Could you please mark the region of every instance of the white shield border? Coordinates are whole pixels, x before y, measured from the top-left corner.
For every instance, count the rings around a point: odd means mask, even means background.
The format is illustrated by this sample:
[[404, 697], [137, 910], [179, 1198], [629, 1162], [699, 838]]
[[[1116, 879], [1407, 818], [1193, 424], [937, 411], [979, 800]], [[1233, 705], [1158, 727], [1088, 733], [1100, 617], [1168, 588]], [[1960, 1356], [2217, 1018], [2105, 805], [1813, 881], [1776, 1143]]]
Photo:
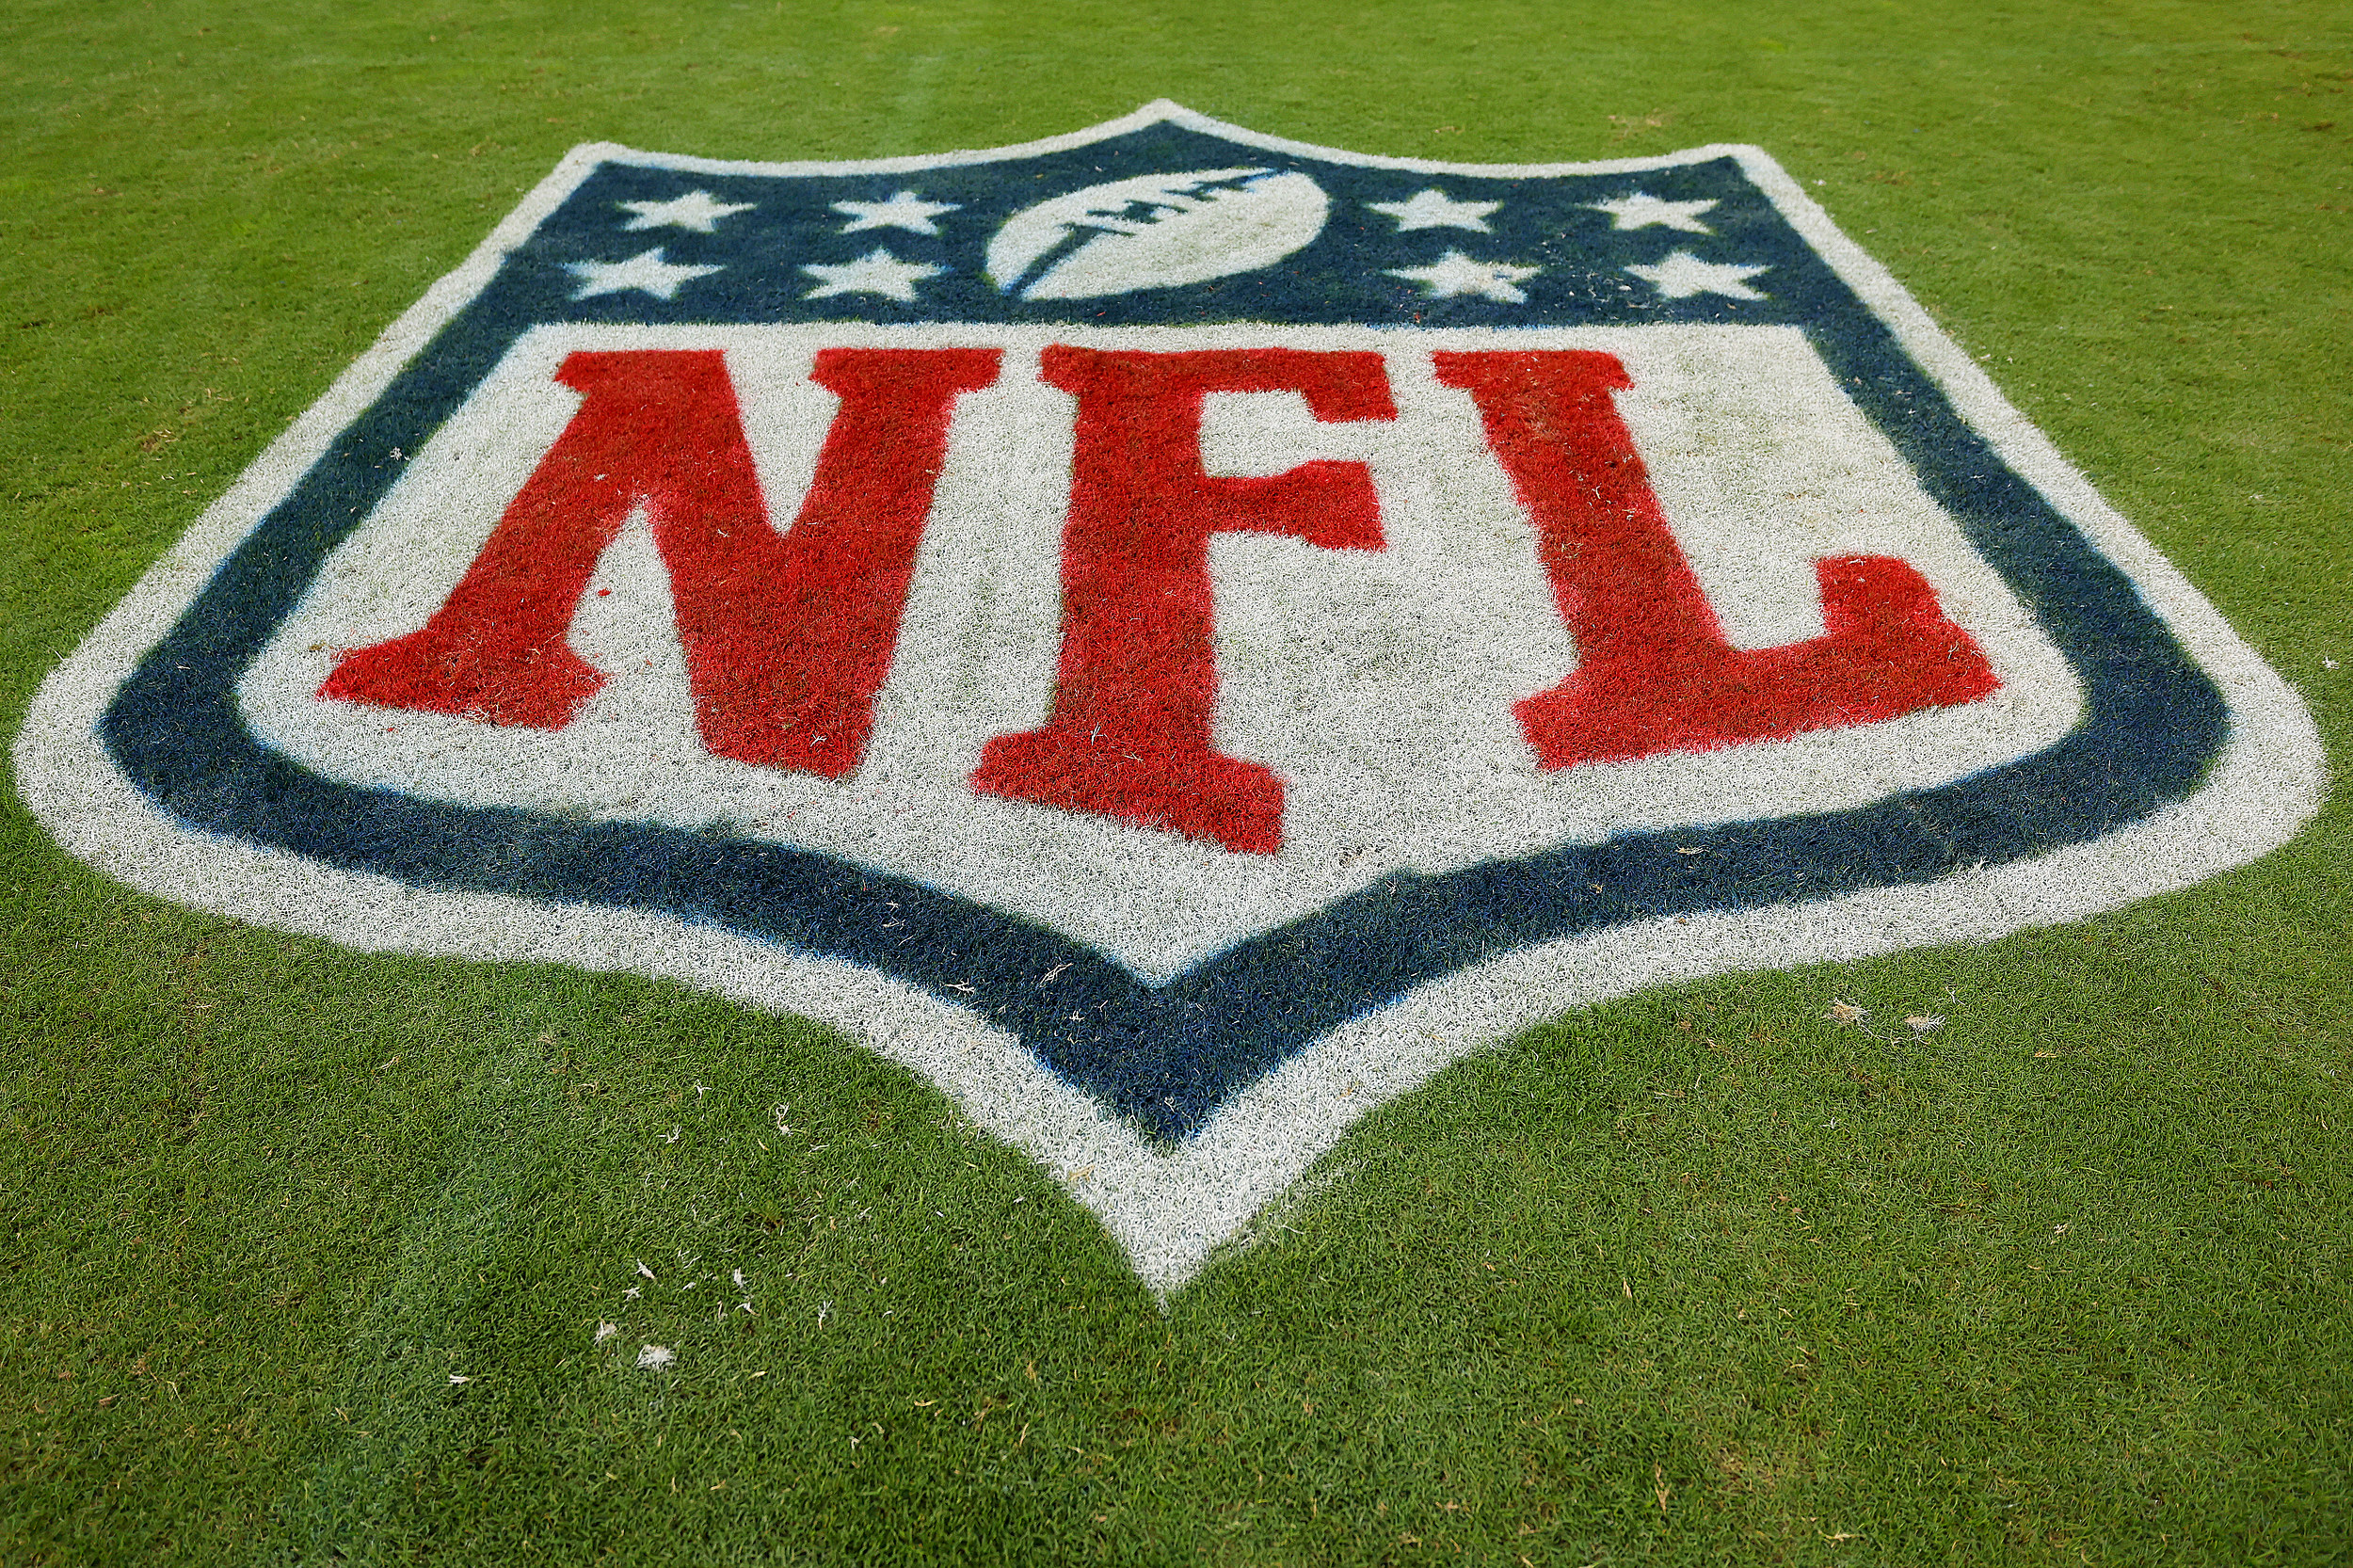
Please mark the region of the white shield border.
[[[1550, 165], [1480, 165], [1369, 156], [1259, 135], [1161, 101], [1091, 128], [1015, 147], [856, 162], [752, 163], [651, 154], [600, 142], [575, 147], [459, 266], [439, 280], [216, 500], [40, 688], [13, 748], [20, 794], [63, 847], [104, 873], [150, 894], [361, 951], [551, 963], [669, 979], [754, 1006], [831, 1023], [948, 1093], [978, 1126], [1033, 1158], [1098, 1217], [1147, 1287], [1166, 1298], [1373, 1107], [1417, 1087], [1451, 1062], [1573, 1007], [1713, 973], [1835, 961], [2059, 923], [2199, 882], [2284, 845], [2319, 808], [2328, 782], [2314, 721], [2294, 691], [2011, 405], [1973, 360], [1758, 147], [1718, 144], [1655, 157]], [[192, 829], [165, 814], [113, 764], [95, 728], [116, 693], [238, 546], [354, 420], [602, 160], [714, 174], [813, 175], [904, 172], [1060, 152], [1165, 121], [1245, 145], [1360, 167], [1494, 178], [1641, 172], [1729, 156], [1897, 338], [1970, 426], [2129, 579], [2225, 697], [2231, 731], [2205, 782], [2192, 794], [2107, 836], [2000, 866], [1813, 902], [1644, 920], [1527, 948], [1433, 981], [1332, 1032], [1223, 1102], [1186, 1143], [1165, 1153], [1046, 1067], [1016, 1036], [909, 984], [847, 962], [811, 957], [669, 917], [419, 888]]]

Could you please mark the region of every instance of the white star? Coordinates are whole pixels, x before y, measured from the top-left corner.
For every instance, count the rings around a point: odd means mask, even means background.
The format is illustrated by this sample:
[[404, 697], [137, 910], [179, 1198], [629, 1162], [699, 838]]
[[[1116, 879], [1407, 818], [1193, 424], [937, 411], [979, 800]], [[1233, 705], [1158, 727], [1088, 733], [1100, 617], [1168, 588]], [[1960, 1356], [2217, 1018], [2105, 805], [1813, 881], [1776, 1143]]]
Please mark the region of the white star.
[[879, 247], [864, 256], [845, 264], [808, 264], [799, 270], [822, 280], [819, 286], [808, 291], [803, 297], [811, 299], [850, 293], [872, 294], [910, 302], [916, 299], [915, 282], [947, 270], [930, 263], [904, 262], [892, 256], [886, 248]]
[[706, 233], [713, 232], [718, 218], [753, 208], [751, 203], [734, 204], [719, 202], [706, 190], [696, 189], [667, 201], [624, 201], [616, 204], [638, 215], [624, 226], [625, 232], [671, 226]]
[[840, 231], [843, 234], [868, 229], [895, 227], [929, 236], [939, 232], [932, 219], [938, 215], [960, 210], [962, 204], [923, 201], [912, 190], [901, 190], [883, 202], [837, 201], [831, 204], [833, 210], [855, 219]]
[[1525, 303], [1527, 296], [1513, 284], [1541, 271], [1538, 266], [1475, 261], [1449, 248], [1433, 265], [1417, 268], [1389, 269], [1386, 274], [1424, 284], [1430, 298], [1474, 295], [1503, 302]]
[[1639, 192], [1616, 200], [1588, 204], [1593, 209], [1611, 214], [1614, 231], [1637, 230], [1655, 224], [1684, 232], [1708, 234], [1713, 232], [1696, 218], [1719, 203], [1713, 200], [1691, 201], [1670, 201]]
[[665, 264], [659, 247], [621, 262], [610, 263], [587, 261], [567, 264], [565, 269], [584, 280], [571, 297], [576, 301], [610, 293], [640, 290], [665, 301], [673, 298], [683, 281], [722, 270], [719, 266]]
[[1395, 217], [1399, 232], [1442, 227], [1454, 227], [1483, 232], [1491, 232], [1484, 218], [1502, 205], [1501, 201], [1476, 202], [1452, 200], [1434, 188], [1428, 188], [1402, 201], [1368, 203], [1369, 209]]
[[1770, 269], [1767, 266], [1711, 263], [1699, 259], [1687, 250], [1677, 249], [1657, 265], [1633, 264], [1624, 269], [1656, 285], [1664, 299], [1678, 299], [1703, 293], [1712, 293], [1737, 299], [1759, 300], [1768, 296], [1747, 286], [1742, 280]]

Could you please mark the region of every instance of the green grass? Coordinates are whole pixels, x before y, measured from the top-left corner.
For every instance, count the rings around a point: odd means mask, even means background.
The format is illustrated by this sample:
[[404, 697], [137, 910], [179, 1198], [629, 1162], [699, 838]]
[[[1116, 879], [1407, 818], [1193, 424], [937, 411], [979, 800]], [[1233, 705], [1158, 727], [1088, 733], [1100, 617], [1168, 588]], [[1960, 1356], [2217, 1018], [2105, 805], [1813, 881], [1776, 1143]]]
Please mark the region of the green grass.
[[[1664, 991], [1560, 1019], [1368, 1118], [1301, 1192], [1161, 1313], [1081, 1208], [926, 1088], [828, 1032], [651, 983], [545, 968], [376, 959], [160, 904], [65, 859], [8, 794], [1, 821], [0, 1563], [1000, 1561], [2317, 1564], [2353, 1560], [2353, 835], [2342, 794], [2289, 850], [2189, 892], [2006, 942]], [[1000, 143], [1080, 127], [1161, 94], [1264, 131], [1371, 152], [1546, 161], [1753, 140], [1784, 160], [2307, 696], [2339, 757], [2350, 729], [2353, 24], [2317, 4], [1626, 5], [639, 4], [591, 16], [559, 5], [16, 5], [0, 18], [0, 306], [1, 712], [11, 734], [34, 686], [233, 474], [577, 140], [746, 157], [846, 157]], [[1882, 1025], [1916, 1010], [1952, 1020], [1926, 1038]], [[1862, 1028], [1821, 1016], [1834, 996], [1873, 1009]], [[676, 1349], [669, 1372], [633, 1369], [646, 1341]], [[719, 1313], [739, 1268], [759, 1311]]]

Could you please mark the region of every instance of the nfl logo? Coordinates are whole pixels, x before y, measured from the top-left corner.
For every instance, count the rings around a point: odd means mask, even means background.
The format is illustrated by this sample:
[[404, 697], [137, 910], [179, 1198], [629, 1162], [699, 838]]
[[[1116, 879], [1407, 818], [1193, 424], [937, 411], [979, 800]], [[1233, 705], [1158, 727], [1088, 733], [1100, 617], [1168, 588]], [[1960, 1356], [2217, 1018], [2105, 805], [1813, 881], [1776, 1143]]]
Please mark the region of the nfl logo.
[[837, 1023], [939, 1084], [988, 1128], [1067, 1175], [1156, 1288], [1173, 1288], [1370, 1107], [1548, 1014], [1666, 980], [1995, 936], [2188, 884], [2281, 843], [2318, 804], [2319, 751], [2297, 700], [1768, 156], [1734, 146], [1618, 164], [1495, 168], [1366, 157], [1273, 139], [1158, 104], [1117, 122], [1025, 148], [861, 164], [759, 166], [581, 148], [286, 435], [47, 684], [17, 748], [22, 788], [61, 841], [117, 876], [167, 896], [362, 947], [629, 968]]

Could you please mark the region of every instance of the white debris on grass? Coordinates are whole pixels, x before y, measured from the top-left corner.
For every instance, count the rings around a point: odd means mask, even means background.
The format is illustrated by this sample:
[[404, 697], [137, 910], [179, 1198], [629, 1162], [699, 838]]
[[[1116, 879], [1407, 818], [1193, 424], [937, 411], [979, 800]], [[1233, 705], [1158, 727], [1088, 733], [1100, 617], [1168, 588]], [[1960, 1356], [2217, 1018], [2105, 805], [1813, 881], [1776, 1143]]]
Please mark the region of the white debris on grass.
[[667, 1347], [649, 1343], [641, 1348], [635, 1364], [638, 1369], [660, 1369], [671, 1366], [676, 1360], [675, 1352]]
[[595, 1341], [600, 1343], [618, 1334], [617, 1325], [610, 1321], [600, 1321], [594, 1336]]
[[1858, 1023], [1866, 1016], [1868, 1010], [1843, 999], [1833, 998], [1831, 1006], [1823, 1016], [1829, 1020], [1843, 1023]]
[[1941, 1028], [1946, 1020], [1942, 1015], [1912, 1015], [1905, 1017], [1904, 1022], [1916, 1033], [1926, 1034]]

